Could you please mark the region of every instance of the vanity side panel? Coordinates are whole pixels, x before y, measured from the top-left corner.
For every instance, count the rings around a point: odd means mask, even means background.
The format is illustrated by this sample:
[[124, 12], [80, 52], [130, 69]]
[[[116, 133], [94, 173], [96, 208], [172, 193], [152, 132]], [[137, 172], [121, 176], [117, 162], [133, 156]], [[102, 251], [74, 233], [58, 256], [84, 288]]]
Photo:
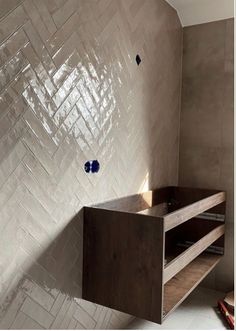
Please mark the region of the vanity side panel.
[[162, 320], [163, 276], [163, 256], [164, 234], [163, 219], [159, 218], [142, 215], [108, 210], [96, 208], [85, 207], [84, 214], [84, 235], [83, 258], [83, 290], [82, 295], [84, 299], [142, 318], [153, 321], [160, 324]]

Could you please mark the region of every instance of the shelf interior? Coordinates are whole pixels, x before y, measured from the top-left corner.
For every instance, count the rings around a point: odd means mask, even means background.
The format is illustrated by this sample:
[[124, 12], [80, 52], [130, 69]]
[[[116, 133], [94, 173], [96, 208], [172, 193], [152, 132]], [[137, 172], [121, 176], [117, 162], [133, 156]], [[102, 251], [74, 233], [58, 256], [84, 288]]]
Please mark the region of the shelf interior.
[[[165, 236], [165, 262], [169, 263], [179, 255], [182, 253], [195, 243], [205, 236], [210, 232], [223, 223], [220, 222], [206, 219], [194, 218], [167, 232]], [[223, 250], [224, 244], [224, 240], [223, 236], [212, 244], [213, 246]]]
[[163, 218], [164, 223], [164, 227], [165, 233], [172, 229], [189, 220], [207, 211], [210, 213], [220, 214], [221, 216], [224, 214], [225, 204], [225, 192], [220, 191], [204, 190], [197, 190], [185, 188], [175, 187], [170, 187], [161, 193], [163, 194], [158, 194], [158, 190], [153, 192], [153, 197], [151, 205], [147, 207], [149, 208], [139, 210], [138, 213], [145, 215], [154, 217]]
[[192, 291], [205, 277], [214, 267], [218, 263], [222, 256], [215, 254], [210, 254], [204, 252], [183, 269], [164, 285], [164, 291], [163, 314], [163, 318], [166, 318], [170, 312], [174, 310]]

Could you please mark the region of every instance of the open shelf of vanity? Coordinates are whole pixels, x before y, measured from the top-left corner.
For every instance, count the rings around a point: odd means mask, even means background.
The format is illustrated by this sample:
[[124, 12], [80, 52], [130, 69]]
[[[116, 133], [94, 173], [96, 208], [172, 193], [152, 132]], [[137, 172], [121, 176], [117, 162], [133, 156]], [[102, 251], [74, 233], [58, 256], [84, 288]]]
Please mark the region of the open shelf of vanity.
[[224, 252], [225, 210], [225, 192], [213, 190], [177, 187], [166, 187], [114, 200], [93, 206], [84, 208], [83, 270], [83, 280], [82, 297], [87, 300], [145, 319], [158, 323], [162, 322], [179, 305], [219, 262]]

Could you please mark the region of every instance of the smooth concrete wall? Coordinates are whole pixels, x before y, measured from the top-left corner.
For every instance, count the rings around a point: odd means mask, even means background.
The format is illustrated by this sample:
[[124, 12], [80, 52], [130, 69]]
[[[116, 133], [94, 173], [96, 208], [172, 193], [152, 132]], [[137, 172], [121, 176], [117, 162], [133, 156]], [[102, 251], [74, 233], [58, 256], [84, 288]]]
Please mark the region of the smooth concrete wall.
[[233, 135], [234, 115], [234, 69], [233, 56], [234, 42], [233, 38], [234, 24], [233, 18], [216, 22], [192, 26], [184, 28], [183, 46], [183, 80], [182, 99], [180, 145], [179, 184], [181, 185], [205, 188], [221, 189], [227, 192], [226, 234], [225, 241], [226, 245], [225, 256], [214, 272], [208, 278], [204, 283], [207, 286], [226, 291], [233, 287], [233, 228], [234, 224], [233, 187], [234, 172], [233, 165], [234, 153], [233, 149], [234, 139]]

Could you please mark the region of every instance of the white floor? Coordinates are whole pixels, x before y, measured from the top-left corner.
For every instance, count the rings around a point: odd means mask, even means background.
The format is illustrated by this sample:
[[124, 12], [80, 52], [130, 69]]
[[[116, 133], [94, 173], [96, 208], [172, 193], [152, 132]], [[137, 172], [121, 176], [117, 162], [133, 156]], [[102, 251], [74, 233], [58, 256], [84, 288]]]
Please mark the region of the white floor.
[[139, 329], [162, 330], [224, 330], [229, 329], [227, 325], [224, 321], [222, 317], [217, 308], [217, 301], [225, 296], [224, 293], [204, 288], [199, 287], [193, 291], [193, 292], [170, 316], [162, 325], [158, 325], [158, 324], [139, 319], [136, 319], [131, 322], [127, 328], [128, 329]]

